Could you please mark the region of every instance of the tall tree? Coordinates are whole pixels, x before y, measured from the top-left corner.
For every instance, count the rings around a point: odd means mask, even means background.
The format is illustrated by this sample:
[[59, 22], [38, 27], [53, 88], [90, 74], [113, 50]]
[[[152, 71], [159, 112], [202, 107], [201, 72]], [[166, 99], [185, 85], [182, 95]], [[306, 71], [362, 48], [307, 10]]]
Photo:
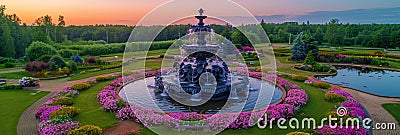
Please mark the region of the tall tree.
[[324, 36], [324, 34], [321, 28], [319, 26], [316, 31], [313, 36], [313, 38], [319, 43], [317, 44], [322, 44]]
[[14, 58], [15, 57], [15, 53], [14, 40], [12, 36], [11, 37], [11, 32], [9, 27], [7, 23], [3, 23], [1, 26], [1, 28], [3, 31], [2, 35], [1, 36], [0, 42], [2, 47], [2, 51], [1, 51], [3, 56], [6, 57]]

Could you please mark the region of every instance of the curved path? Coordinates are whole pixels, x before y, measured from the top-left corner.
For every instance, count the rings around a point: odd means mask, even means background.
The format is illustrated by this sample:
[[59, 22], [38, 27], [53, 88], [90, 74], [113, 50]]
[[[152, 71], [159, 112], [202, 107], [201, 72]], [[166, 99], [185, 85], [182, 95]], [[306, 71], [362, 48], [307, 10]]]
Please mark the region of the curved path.
[[[42, 104], [49, 100], [53, 94], [57, 91], [67, 86], [70, 86], [76, 83], [78, 83], [87, 80], [93, 79], [99, 76], [95, 76], [93, 77], [88, 78], [81, 80], [70, 81], [64, 82], [58, 82], [55, 80], [50, 80], [42, 81], [40, 82], [41, 86], [42, 87], [37, 90], [47, 91], [52, 92], [40, 99], [29, 107], [21, 114], [17, 127], [17, 131], [18, 135], [34, 135], [38, 134], [37, 128], [38, 128], [39, 121], [35, 118], [35, 114], [36, 112]], [[105, 76], [114, 74], [116, 73], [109, 73], [111, 74], [98, 75], [101, 76]]]
[[40, 99], [36, 102], [30, 106], [21, 114], [17, 127], [17, 131], [18, 135], [33, 135], [38, 134], [37, 128], [39, 123], [39, 122], [35, 117], [35, 113], [43, 103], [44, 103], [51, 98], [51, 97], [54, 93], [53, 92], [49, 94]]
[[398, 98], [391, 98], [381, 97], [361, 92], [360, 92], [356, 90], [347, 88], [342, 89], [348, 92], [359, 102], [364, 106], [369, 113], [372, 119], [374, 124], [379, 123], [396, 123], [396, 130], [373, 130], [373, 134], [381, 135], [399, 135], [400, 133], [400, 128], [399, 124], [391, 114], [384, 109], [381, 105], [385, 103], [399, 103], [400, 99]]

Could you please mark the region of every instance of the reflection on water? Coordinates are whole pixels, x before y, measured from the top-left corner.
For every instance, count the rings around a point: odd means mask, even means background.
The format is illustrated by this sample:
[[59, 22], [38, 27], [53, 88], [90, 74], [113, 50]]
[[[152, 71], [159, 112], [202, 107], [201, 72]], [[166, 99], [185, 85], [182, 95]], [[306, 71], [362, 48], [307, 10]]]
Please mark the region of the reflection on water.
[[400, 84], [400, 72], [396, 71], [385, 70], [369, 68], [353, 67], [338, 67], [338, 73], [336, 76], [318, 77], [320, 80], [349, 87], [356, 89], [373, 94], [383, 96], [396, 97], [400, 97], [400, 90], [396, 84]]
[[[252, 110], [266, 107], [270, 103], [274, 103], [279, 101], [282, 97], [283, 93], [281, 89], [268, 82], [257, 79], [251, 78], [250, 79], [251, 88], [258, 90], [249, 91], [248, 95], [246, 94], [238, 94], [240, 99], [229, 105], [225, 105], [226, 101], [209, 101], [202, 105], [198, 106], [186, 106], [176, 102], [172, 99], [168, 97], [161, 96], [161, 93], [157, 93], [152, 89], [147, 86], [154, 83], [154, 78], [150, 77], [142, 80], [139, 80], [129, 84], [122, 89], [119, 94], [121, 98], [130, 103], [141, 106], [145, 108], [156, 110], [161, 110], [165, 112], [187, 112], [210, 113], [215, 114], [224, 107], [227, 110], [236, 110], [240, 107], [243, 107], [243, 111], [250, 111]], [[260, 95], [260, 86], [264, 87], [261, 89], [262, 91]], [[245, 103], [244, 107], [239, 105]]]

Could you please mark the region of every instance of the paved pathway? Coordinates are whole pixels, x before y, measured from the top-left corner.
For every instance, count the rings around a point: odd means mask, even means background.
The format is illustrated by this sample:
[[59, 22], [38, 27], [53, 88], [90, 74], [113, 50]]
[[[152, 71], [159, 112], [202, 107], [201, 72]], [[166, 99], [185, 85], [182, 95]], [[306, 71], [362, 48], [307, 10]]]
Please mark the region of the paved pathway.
[[388, 98], [376, 96], [361, 92], [352, 89], [344, 88], [342, 88], [351, 94], [358, 101], [364, 106], [369, 113], [372, 119], [374, 124], [377, 123], [396, 123], [396, 130], [373, 130], [373, 134], [378, 135], [399, 135], [400, 133], [400, 126], [392, 115], [384, 109], [381, 105], [385, 103], [399, 103], [400, 99], [398, 98]]
[[51, 98], [52, 93], [49, 94], [40, 99], [25, 110], [20, 117], [19, 120], [17, 127], [17, 131], [18, 135], [33, 135], [38, 134], [37, 129], [37, 128], [39, 121], [35, 118], [35, 114], [41, 105]]
[[[86, 79], [73, 81], [62, 82], [58, 82], [54, 80], [48, 80], [42, 81], [40, 82], [41, 86], [42, 87], [37, 90], [47, 91], [52, 92], [40, 99], [29, 107], [21, 114], [17, 127], [17, 131], [18, 135], [33, 135], [38, 134], [37, 129], [39, 121], [35, 118], [35, 114], [41, 105], [51, 98], [51, 94], [52, 95], [57, 91], [67, 86], [70, 86], [76, 83], [81, 82], [85, 80], [92, 79], [98, 76], [94, 76]], [[98, 75], [100, 76], [104, 76], [113, 74], [115, 73], [110, 73], [112, 74]]]

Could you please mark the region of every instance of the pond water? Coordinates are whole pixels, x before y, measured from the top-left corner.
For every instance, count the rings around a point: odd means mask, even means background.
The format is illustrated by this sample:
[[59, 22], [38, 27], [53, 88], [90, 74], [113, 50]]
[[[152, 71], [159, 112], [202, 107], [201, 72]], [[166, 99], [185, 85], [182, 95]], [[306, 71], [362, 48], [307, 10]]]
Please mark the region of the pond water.
[[400, 83], [400, 72], [396, 71], [376, 69], [371, 68], [351, 67], [346, 67], [340, 66], [342, 67], [337, 67], [338, 74], [335, 76], [321, 76], [317, 78], [320, 80], [352, 88], [369, 93], [382, 96], [395, 97], [400, 97], [400, 88], [398, 87]]
[[[127, 85], [118, 93], [121, 98], [126, 101], [133, 104], [141, 106], [148, 109], [159, 110], [166, 112], [195, 112], [209, 114], [214, 114], [218, 112], [224, 107], [224, 111], [233, 111], [239, 109], [243, 111], [249, 111], [257, 109], [264, 108], [269, 104], [278, 102], [283, 96], [283, 91], [278, 87], [269, 82], [253, 78], [249, 78], [250, 87], [257, 90], [248, 91], [248, 94], [242, 94], [238, 93], [239, 99], [233, 103], [228, 105], [226, 101], [209, 101], [204, 104], [197, 106], [186, 106], [174, 101], [171, 97], [164, 97], [159, 93], [155, 92], [153, 88], [147, 86], [150, 84], [154, 84], [154, 77], [151, 77], [144, 79], [133, 82]], [[243, 107], [243, 110], [237, 107]], [[263, 88], [260, 90], [261, 85]], [[245, 102], [244, 106], [240, 106], [244, 104]]]

